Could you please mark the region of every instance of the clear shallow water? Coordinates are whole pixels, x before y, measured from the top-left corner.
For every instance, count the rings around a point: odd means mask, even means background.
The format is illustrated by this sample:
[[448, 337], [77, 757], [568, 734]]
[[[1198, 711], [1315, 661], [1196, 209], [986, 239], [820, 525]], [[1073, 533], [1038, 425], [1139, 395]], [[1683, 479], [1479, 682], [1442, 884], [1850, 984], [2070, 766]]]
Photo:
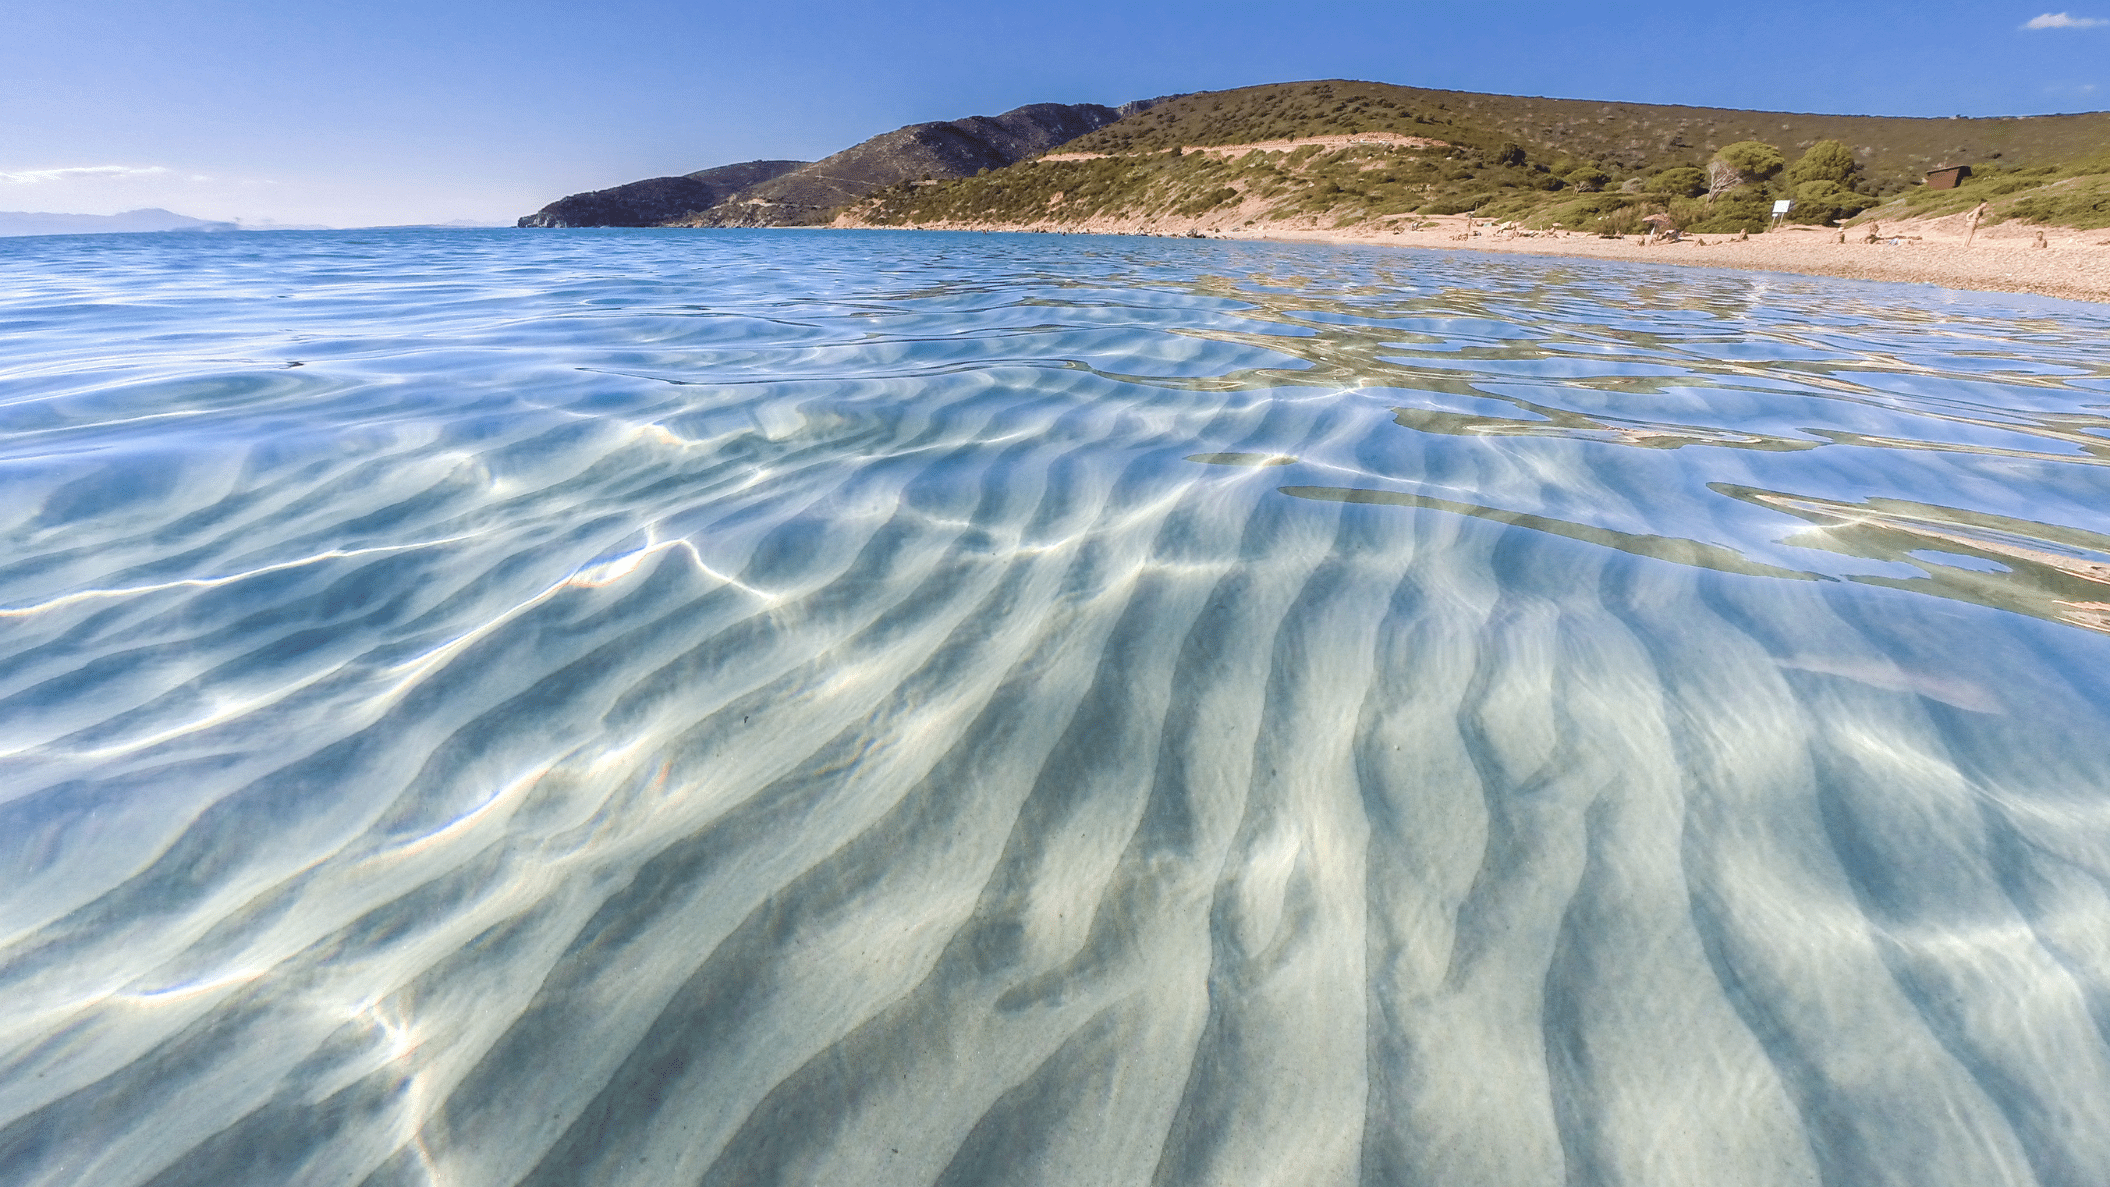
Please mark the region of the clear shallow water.
[[2110, 311], [2039, 299], [1676, 269], [1215, 242], [882, 234], [385, 233], [49, 238], [0, 245], [0, 1183], [27, 1184], [2089, 1184], [2110, 1180]]

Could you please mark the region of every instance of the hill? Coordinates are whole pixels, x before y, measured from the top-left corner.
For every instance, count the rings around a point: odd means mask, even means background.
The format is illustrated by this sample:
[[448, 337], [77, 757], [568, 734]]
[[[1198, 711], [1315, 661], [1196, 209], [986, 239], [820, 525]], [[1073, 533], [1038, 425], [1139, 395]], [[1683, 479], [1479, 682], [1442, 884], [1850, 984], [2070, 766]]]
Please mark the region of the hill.
[[520, 227], [641, 227], [662, 225], [716, 205], [738, 192], [805, 166], [808, 162], [785, 160], [760, 160], [712, 168], [684, 175], [648, 179], [601, 190], [567, 196], [518, 221]]
[[888, 185], [909, 181], [955, 179], [1014, 164], [1145, 110], [1158, 99], [1112, 107], [1095, 104], [1031, 104], [997, 115], [913, 124], [876, 136], [817, 162], [755, 161], [678, 176], [649, 179], [563, 198], [518, 221], [521, 227], [652, 226], [659, 225], [722, 226], [809, 225], [828, 221], [837, 209]]
[[1118, 122], [1140, 106], [1116, 108], [1093, 104], [1033, 104], [992, 117], [981, 116], [911, 125], [877, 136], [813, 164], [748, 189], [690, 219], [684, 225], [715, 226], [810, 225], [829, 221], [835, 210], [884, 186], [927, 180], [956, 179], [1011, 165]]
[[[2091, 178], [2110, 172], [2110, 160], [2097, 156], [2110, 141], [2110, 113], [1989, 119], [1917, 119], [1754, 112], [1482, 95], [1333, 80], [1180, 96], [1064, 145], [1061, 151], [1018, 166], [941, 185], [884, 189], [840, 213], [844, 225], [1075, 226], [1108, 219], [1162, 230], [1207, 232], [1281, 221], [1334, 228], [1465, 212], [1531, 227], [1626, 233], [1657, 213], [1681, 229], [1731, 233], [1764, 229], [1777, 199], [1794, 202], [1790, 220], [1822, 224], [1848, 218], [1882, 203], [1993, 200], [1993, 218], [2018, 217], [2076, 226], [2110, 226], [2110, 205]], [[1978, 174], [1955, 191], [1932, 191], [1920, 181], [1928, 167], [1972, 163]], [[1714, 158], [1724, 150], [1745, 163], [1724, 172]]]
[[[1993, 215], [2080, 226], [2109, 226], [2110, 113], [1946, 119], [1785, 113], [1496, 95], [1330, 79], [1165, 97], [1122, 106], [1034, 104], [995, 116], [916, 124], [885, 133], [822, 160], [745, 182], [701, 185], [695, 179], [777, 161], [640, 182], [564, 199], [521, 221], [523, 226], [650, 225], [717, 226], [847, 225], [1068, 226], [1112, 218], [1137, 226], [1204, 231], [1288, 220], [1334, 227], [1464, 212], [1533, 227], [1628, 233], [1645, 217], [1661, 214], [1681, 229], [1732, 232], [1766, 227], [1774, 201], [1791, 200], [1793, 221], [1828, 224], [1880, 205], [1886, 214], [1916, 204], [1993, 201]], [[1978, 176], [1932, 198], [1921, 180], [1930, 168], [1964, 163]], [[1749, 158], [1741, 171], [1722, 172], [1714, 158], [1725, 149]]]
[[1387, 131], [1442, 139], [1480, 150], [1512, 141], [1534, 156], [1594, 162], [1619, 174], [1651, 173], [1679, 165], [1702, 165], [1719, 147], [1742, 141], [1769, 142], [1793, 156], [1826, 139], [1848, 144], [1869, 182], [1885, 192], [1899, 192], [1937, 165], [1980, 162], [2046, 164], [2089, 157], [2110, 148], [2110, 112], [1993, 118], [1919, 118], [1785, 113], [1498, 95], [1434, 90], [1359, 81], [1335, 80], [1258, 86], [1177, 97], [1067, 146], [1071, 152], [1158, 153], [1179, 146], [1222, 145], [1356, 132]]

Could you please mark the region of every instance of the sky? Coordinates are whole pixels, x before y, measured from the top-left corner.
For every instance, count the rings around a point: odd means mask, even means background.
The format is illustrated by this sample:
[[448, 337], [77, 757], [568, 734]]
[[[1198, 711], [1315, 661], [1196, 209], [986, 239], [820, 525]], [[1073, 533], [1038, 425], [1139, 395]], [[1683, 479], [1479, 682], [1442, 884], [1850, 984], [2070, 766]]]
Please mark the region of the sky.
[[1323, 0], [1243, 4], [1221, 0], [1071, 0], [1063, 4], [596, 0], [277, 0], [4, 0], [0, 18], [0, 209], [98, 214], [155, 206], [202, 218], [344, 226], [457, 221], [507, 223], [569, 193], [755, 158], [815, 159], [902, 124], [998, 112], [1030, 102], [1118, 102], [1175, 93], [1324, 77], [1483, 92], [1788, 111], [1920, 116], [2036, 114], [2110, 109], [2110, 0], [2009, 3], [1807, 3], [1681, 5]]

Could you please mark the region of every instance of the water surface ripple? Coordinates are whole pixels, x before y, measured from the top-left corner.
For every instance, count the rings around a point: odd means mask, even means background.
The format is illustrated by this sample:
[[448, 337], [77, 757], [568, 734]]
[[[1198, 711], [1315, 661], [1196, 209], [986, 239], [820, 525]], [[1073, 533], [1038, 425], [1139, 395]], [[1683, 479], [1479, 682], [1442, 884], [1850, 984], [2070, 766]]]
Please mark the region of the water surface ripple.
[[131, 1185], [1370, 1184], [1963, 1185], [2110, 1183], [2110, 320], [2101, 306], [1794, 277], [1453, 254], [1180, 241], [871, 233], [386, 232], [20, 238], [0, 246], [0, 1183]]

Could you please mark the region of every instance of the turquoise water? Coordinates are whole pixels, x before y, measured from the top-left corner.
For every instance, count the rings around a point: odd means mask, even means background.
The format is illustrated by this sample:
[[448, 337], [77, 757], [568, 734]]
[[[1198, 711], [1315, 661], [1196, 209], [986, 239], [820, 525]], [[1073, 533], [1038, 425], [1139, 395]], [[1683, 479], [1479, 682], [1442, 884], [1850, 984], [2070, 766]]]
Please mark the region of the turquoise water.
[[486, 231], [62, 237], [0, 241], [0, 1182], [11, 1184], [1569, 1184], [2101, 1185], [2110, 1171], [2110, 307], [1795, 277], [1439, 253], [1174, 240], [871, 233]]

